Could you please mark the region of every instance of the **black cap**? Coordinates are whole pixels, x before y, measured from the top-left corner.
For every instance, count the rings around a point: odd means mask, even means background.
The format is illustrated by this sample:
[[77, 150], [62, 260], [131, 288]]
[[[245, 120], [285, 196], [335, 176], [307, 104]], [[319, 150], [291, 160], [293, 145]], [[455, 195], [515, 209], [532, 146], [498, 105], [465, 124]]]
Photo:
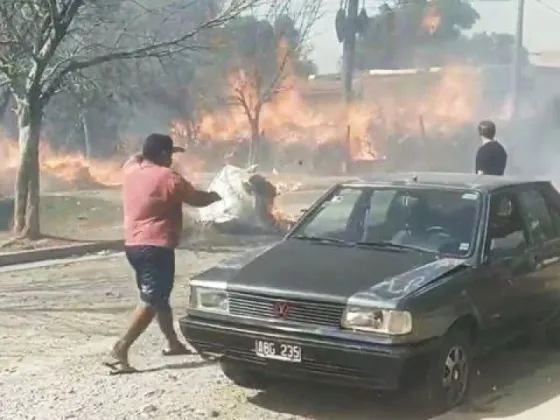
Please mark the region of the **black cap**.
[[177, 152], [184, 152], [185, 148], [174, 146], [173, 141], [169, 135], [153, 133], [146, 137], [144, 141], [142, 149], [142, 155], [145, 159], [153, 161], [157, 161], [163, 153], [170, 155]]

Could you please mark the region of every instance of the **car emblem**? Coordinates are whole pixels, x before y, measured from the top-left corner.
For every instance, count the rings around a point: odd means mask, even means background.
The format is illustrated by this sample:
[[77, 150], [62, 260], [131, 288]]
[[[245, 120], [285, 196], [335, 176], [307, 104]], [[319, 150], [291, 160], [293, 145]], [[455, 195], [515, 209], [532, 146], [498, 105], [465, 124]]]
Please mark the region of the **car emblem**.
[[274, 312], [277, 317], [283, 318], [287, 317], [288, 314], [290, 310], [290, 305], [286, 302], [275, 302], [273, 308]]

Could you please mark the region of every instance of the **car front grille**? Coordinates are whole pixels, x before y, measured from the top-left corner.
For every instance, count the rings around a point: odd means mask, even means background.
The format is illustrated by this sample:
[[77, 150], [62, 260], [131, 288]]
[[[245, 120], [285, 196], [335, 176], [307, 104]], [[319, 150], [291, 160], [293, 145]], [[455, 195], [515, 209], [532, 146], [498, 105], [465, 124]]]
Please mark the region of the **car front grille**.
[[[229, 307], [231, 315], [237, 315], [265, 319], [273, 319], [299, 323], [325, 326], [339, 328], [344, 309], [344, 305], [332, 303], [319, 302], [304, 300], [285, 299], [246, 293], [229, 292]], [[281, 317], [275, 309], [277, 303], [287, 304], [289, 310]]]

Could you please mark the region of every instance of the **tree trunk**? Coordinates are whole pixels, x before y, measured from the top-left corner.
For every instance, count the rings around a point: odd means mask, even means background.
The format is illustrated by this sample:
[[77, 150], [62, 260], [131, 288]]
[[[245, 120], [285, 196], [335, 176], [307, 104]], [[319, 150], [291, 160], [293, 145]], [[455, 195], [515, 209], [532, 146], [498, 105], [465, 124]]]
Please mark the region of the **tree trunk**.
[[10, 100], [11, 93], [7, 88], [0, 93], [0, 124], [4, 119], [4, 117], [8, 109], [8, 107]]
[[91, 143], [89, 127], [87, 117], [88, 116], [84, 113], [81, 117], [82, 126], [83, 130], [84, 142], [84, 148], [85, 158], [88, 159], [91, 157]]
[[254, 118], [250, 118], [251, 137], [250, 142], [249, 149], [248, 166], [250, 166], [258, 163], [259, 150], [260, 142], [260, 124], [259, 117], [258, 115]]
[[36, 105], [36, 101], [29, 100], [24, 102], [20, 101], [18, 105], [18, 125], [19, 131], [20, 165], [16, 176], [15, 187], [14, 232], [19, 237], [34, 239], [40, 237], [39, 205], [40, 201], [40, 189], [39, 144], [42, 119], [42, 110], [40, 106]]

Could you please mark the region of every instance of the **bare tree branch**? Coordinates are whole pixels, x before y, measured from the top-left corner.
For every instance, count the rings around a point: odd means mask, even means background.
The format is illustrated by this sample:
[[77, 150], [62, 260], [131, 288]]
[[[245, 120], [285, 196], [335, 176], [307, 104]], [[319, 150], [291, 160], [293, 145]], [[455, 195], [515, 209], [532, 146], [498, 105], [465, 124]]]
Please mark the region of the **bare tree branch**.
[[45, 43], [43, 44], [38, 52], [36, 60], [38, 68], [39, 77], [41, 77], [43, 71], [49, 63], [67, 32], [68, 28], [77, 14], [80, 8], [84, 5], [84, 0], [70, 0], [61, 10], [60, 14], [57, 13], [56, 6], [56, 1], [52, 0], [47, 0], [49, 3], [49, 17], [50, 21], [49, 25], [51, 29]]
[[248, 8], [255, 0], [235, 0], [232, 5], [218, 16], [212, 19], [207, 20], [192, 30], [172, 40], [153, 43], [136, 48], [118, 50], [118, 44], [119, 38], [109, 53], [100, 55], [85, 59], [78, 59], [71, 57], [57, 64], [55, 69], [51, 72], [52, 78], [45, 83], [41, 96], [42, 102], [47, 102], [61, 87], [65, 79], [68, 74], [112, 61], [148, 58], [158, 58], [171, 56], [182, 53], [186, 51], [192, 51], [203, 48], [202, 46], [197, 44], [195, 39], [197, 35], [203, 31], [219, 27], [238, 16]]
[[[250, 107], [252, 112], [244, 111], [249, 115], [256, 115], [265, 103], [271, 101], [275, 95], [289, 88], [283, 85], [289, 76], [288, 69], [290, 61], [303, 54], [304, 48], [313, 27], [320, 17], [323, 4], [322, 0], [314, 0], [299, 2], [295, 0], [281, 0], [276, 2], [270, 3], [264, 14], [264, 20], [275, 23], [280, 19], [285, 18], [290, 19], [294, 26], [290, 29], [297, 31], [298, 38], [296, 44], [281, 45], [289, 34], [279, 31], [275, 33], [276, 41], [276, 64], [272, 74], [264, 74], [270, 71], [262, 67], [259, 63], [263, 58], [256, 56], [253, 63], [240, 63], [238, 71], [246, 77], [250, 74], [249, 80], [243, 80], [243, 87], [234, 89], [236, 93], [236, 100], [243, 108]], [[270, 54], [269, 50], [264, 49], [261, 54]], [[249, 65], [251, 70], [246, 70]], [[241, 83], [238, 79], [235, 83]]]
[[[168, 57], [204, 47], [197, 41], [202, 31], [219, 27], [228, 21], [237, 17], [251, 6], [260, 2], [260, 0], [225, 0], [226, 6], [219, 15], [205, 21], [193, 29], [187, 29], [169, 40], [164, 37], [169, 35], [169, 26], [163, 23], [172, 16], [180, 16], [183, 9], [204, 0], [192, 0], [186, 4], [178, 1], [148, 9], [149, 1], [131, 0], [94, 1], [76, 0], [13, 0], [0, 3], [0, 73], [9, 79], [12, 87], [19, 97], [38, 96], [44, 105], [61, 88], [70, 73], [117, 60]], [[158, 27], [154, 26], [151, 33], [140, 24], [134, 29], [129, 28], [140, 15], [122, 25], [120, 21], [140, 10], [145, 18], [161, 12], [163, 20]], [[112, 46], [105, 45], [101, 39], [112, 39]], [[112, 31], [117, 28], [121, 29], [116, 37]], [[113, 29], [109, 32], [105, 29], [108, 24]], [[118, 15], [109, 11], [120, 11]]]

